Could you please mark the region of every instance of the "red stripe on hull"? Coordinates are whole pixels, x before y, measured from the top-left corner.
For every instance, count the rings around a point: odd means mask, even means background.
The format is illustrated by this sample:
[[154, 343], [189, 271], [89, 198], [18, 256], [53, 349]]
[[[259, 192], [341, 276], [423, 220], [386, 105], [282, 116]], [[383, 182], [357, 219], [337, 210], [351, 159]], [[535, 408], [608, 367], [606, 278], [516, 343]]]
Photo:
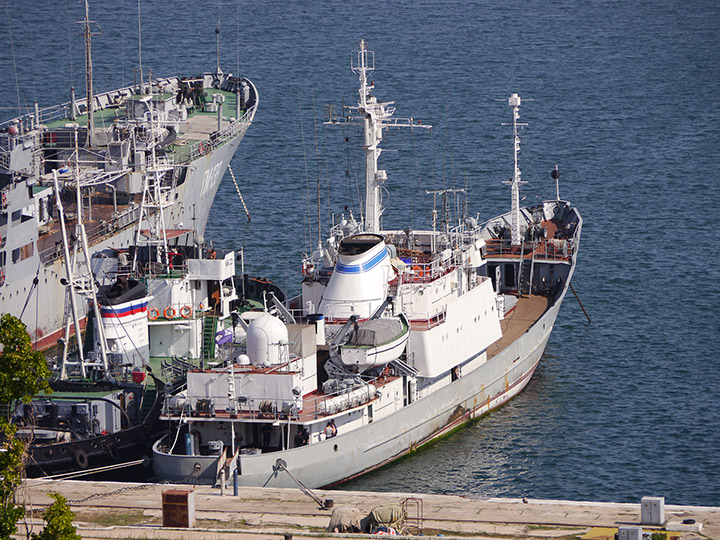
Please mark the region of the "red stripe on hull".
[[[39, 333], [42, 337], [38, 337], [33, 343], [34, 348], [38, 350], [45, 350], [57, 345], [57, 341], [64, 336], [65, 328], [61, 328], [47, 335], [43, 335], [41, 330], [36, 331], [36, 337]], [[84, 316], [80, 321], [81, 331], [85, 330], [87, 321]], [[74, 336], [75, 332], [74, 325], [71, 325], [70, 337]]]
[[128, 316], [147, 311], [147, 306], [142, 306], [144, 307], [139, 307], [134, 309], [130, 311], [126, 311], [121, 313], [111, 312], [102, 312], [101, 314], [102, 318], [119, 318]]

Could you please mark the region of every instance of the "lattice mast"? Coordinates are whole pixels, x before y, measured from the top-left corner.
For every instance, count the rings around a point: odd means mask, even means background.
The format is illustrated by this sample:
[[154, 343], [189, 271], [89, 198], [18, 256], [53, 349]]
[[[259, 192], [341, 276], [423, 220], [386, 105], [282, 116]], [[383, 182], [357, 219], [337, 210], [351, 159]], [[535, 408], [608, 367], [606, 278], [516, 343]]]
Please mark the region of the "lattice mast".
[[[76, 166], [75, 178], [76, 183], [77, 213], [76, 238], [73, 257], [70, 257], [69, 246], [64, 211], [57, 174], [57, 170], [53, 170], [53, 179], [57, 206], [60, 219], [66, 274], [66, 286], [70, 296], [71, 308], [71, 315], [65, 314], [66, 324], [61, 363], [60, 377], [63, 381], [68, 378], [68, 366], [79, 366], [82, 379], [88, 376], [87, 367], [101, 367], [107, 376], [109, 368], [105, 345], [105, 338], [103, 326], [95, 289], [95, 281], [92, 274], [88, 244], [82, 214], [82, 203], [79, 171]], [[100, 346], [100, 361], [90, 362], [84, 357], [76, 292], [90, 300], [94, 311], [96, 323], [98, 327]], [[68, 340], [70, 332], [71, 318], [74, 325], [78, 348], [78, 360], [74, 361], [68, 360]], [[80, 270], [77, 251], [79, 242], [84, 257], [85, 271]], [[76, 136], [76, 153], [77, 151], [77, 134]]]
[[[151, 148], [151, 162], [144, 173], [143, 191], [140, 211], [137, 224], [135, 243], [136, 248], [133, 259], [133, 271], [138, 272], [138, 247], [144, 245], [156, 247], [155, 253], [157, 262], [163, 262], [165, 268], [169, 268], [169, 254], [164, 216], [164, 209], [169, 207], [173, 203], [169, 199], [170, 186], [163, 186], [163, 179], [166, 173], [172, 170], [169, 166], [158, 163], [155, 151], [155, 143], [153, 142]], [[151, 134], [155, 132], [155, 113], [152, 106], [152, 84], [150, 84], [151, 93], [142, 99], [147, 103], [150, 113]], [[143, 240], [144, 235], [142, 229], [143, 222], [148, 224], [147, 239]]]

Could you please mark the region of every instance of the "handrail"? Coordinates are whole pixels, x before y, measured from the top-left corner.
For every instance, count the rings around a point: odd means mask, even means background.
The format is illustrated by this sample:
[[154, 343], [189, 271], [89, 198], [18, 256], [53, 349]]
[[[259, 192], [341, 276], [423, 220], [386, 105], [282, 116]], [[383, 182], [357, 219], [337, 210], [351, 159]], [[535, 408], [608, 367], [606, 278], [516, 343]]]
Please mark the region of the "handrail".
[[442, 311], [430, 317], [423, 319], [413, 319], [409, 321], [412, 329], [415, 330], [429, 330], [438, 326], [444, 323], [446, 319], [446, 311]]
[[242, 127], [249, 126], [254, 116], [257, 105], [254, 105], [247, 109], [241, 118], [233, 121], [226, 127], [212, 136], [188, 146], [180, 150], [176, 147], [171, 159], [168, 161], [172, 164], [179, 164], [193, 161], [211, 152], [235, 136], [240, 131]]
[[[276, 420], [282, 418], [300, 418], [300, 413], [297, 409], [291, 410], [284, 410], [283, 405], [290, 402], [289, 398], [261, 396], [243, 396], [243, 401], [236, 408], [237, 417], [241, 419], [255, 419]], [[229, 405], [227, 397], [223, 396], [208, 397], [204, 396], [187, 396], [181, 407], [169, 409], [165, 412], [165, 416], [172, 417], [184, 414], [188, 417], [193, 418], [193, 411], [197, 411], [199, 400], [213, 400], [214, 414], [227, 411], [225, 407]], [[332, 415], [334, 413], [325, 413], [320, 411], [320, 405], [330, 399], [343, 396], [363, 386], [358, 386], [350, 390], [332, 392], [310, 399], [306, 398], [302, 401], [312, 413], [315, 419]], [[359, 403], [350, 406], [342, 410], [359, 406], [376, 397], [368, 394], [368, 399]], [[243, 405], [249, 402], [254, 402], [257, 406], [251, 409]], [[264, 411], [259, 409], [265, 401]], [[207, 418], [199, 415], [194, 417]], [[373, 383], [368, 381], [365, 385]], [[236, 368], [235, 374], [239, 373]], [[213, 414], [208, 411], [208, 415]]]
[[[529, 256], [538, 259], [565, 261], [572, 259], [575, 249], [571, 239], [564, 239], [562, 240], [550, 239], [532, 242], [532, 251], [526, 251], [527, 246], [513, 246], [510, 240], [491, 239], [486, 242], [486, 251], [487, 257], [508, 257], [523, 258]], [[567, 246], [567, 254], [565, 254], [565, 246]]]

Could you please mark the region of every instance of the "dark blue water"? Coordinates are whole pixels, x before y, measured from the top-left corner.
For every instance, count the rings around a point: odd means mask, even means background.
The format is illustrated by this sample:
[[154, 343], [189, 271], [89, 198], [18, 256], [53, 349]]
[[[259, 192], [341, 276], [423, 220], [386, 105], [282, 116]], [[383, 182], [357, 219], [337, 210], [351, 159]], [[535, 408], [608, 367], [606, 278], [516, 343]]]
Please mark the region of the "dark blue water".
[[[574, 299], [568, 296], [538, 372], [525, 391], [506, 406], [411, 458], [348, 484], [353, 489], [420, 491], [487, 496], [520, 496], [582, 500], [635, 501], [646, 495], [664, 496], [671, 503], [720, 505], [720, 437], [719, 404], [720, 286], [717, 191], [720, 126], [720, 4], [713, 1], [490, 1], [482, 2], [246, 2], [205, 5], [201, 2], [142, 2], [143, 63], [159, 75], [198, 73], [215, 65], [215, 23], [220, 14], [223, 68], [235, 72], [239, 50], [240, 72], [255, 82], [262, 97], [256, 119], [232, 163], [253, 219], [248, 224], [228, 177], [221, 187], [205, 236], [223, 247], [245, 248], [247, 270], [271, 277], [292, 293], [298, 290], [299, 258], [316, 236], [316, 182], [320, 182], [322, 219], [346, 205], [357, 208], [356, 182], [361, 171], [357, 132], [322, 126], [327, 104], [355, 103], [357, 83], [349, 68], [350, 51], [365, 37], [376, 54], [375, 91], [379, 98], [397, 100], [398, 116], [410, 115], [434, 126], [432, 134], [399, 130], [387, 133], [382, 163], [390, 177], [385, 226], [427, 226], [431, 201], [423, 189], [470, 186], [470, 208], [488, 218], [510, 208], [508, 188], [500, 183], [512, 173], [507, 96], [513, 91], [528, 99], [520, 111], [525, 128], [521, 156], [526, 204], [555, 193], [548, 172], [558, 163], [562, 172], [561, 195], [573, 201], [586, 219], [574, 284], [593, 321], [589, 325]], [[80, 3], [42, 1], [3, 5], [5, 45], [0, 51], [2, 107], [18, 105], [10, 44], [11, 30], [22, 104], [38, 100], [43, 107], [68, 99], [70, 80], [83, 93], [82, 46], [75, 22], [83, 17]], [[91, 15], [103, 29], [94, 42], [96, 90], [131, 83], [138, 56], [136, 2], [93, 2]]]

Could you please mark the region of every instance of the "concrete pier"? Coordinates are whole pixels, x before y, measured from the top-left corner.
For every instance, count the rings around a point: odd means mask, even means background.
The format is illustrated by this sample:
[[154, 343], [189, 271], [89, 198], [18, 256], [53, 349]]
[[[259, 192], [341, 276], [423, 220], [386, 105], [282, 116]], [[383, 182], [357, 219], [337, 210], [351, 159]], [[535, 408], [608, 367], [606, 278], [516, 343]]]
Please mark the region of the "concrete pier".
[[[325, 532], [333, 509], [321, 509], [317, 503], [297, 489], [242, 488], [237, 496], [220, 494], [220, 490], [205, 486], [189, 486], [69, 481], [46, 481], [29, 479], [19, 492], [20, 498], [32, 515], [26, 520], [34, 533], [42, 529], [42, 509], [53, 501], [47, 495], [56, 491], [67, 498], [76, 517], [75, 522], [83, 539], [156, 539], [251, 540], [284, 539], [289, 535], [299, 538], [363, 537], [368, 535], [333, 534]], [[506, 499], [474, 499], [456, 496], [401, 493], [386, 493], [315, 490], [322, 499], [332, 499], [335, 507], [356, 507], [366, 513], [378, 505], [403, 502], [408, 496], [422, 499], [424, 535], [449, 538], [568, 539], [577, 538], [588, 540], [612, 539], [620, 527], [641, 526], [641, 501], [636, 504]], [[665, 505], [665, 527], [642, 525], [644, 532], [665, 532], [667, 540], [720, 539], [720, 507], [697, 507]], [[196, 527], [192, 529], [163, 528], [162, 493], [169, 489], [194, 490]], [[25, 527], [21, 524], [22, 535], [16, 538], [25, 538]], [[693, 519], [695, 523], [682, 523]]]

